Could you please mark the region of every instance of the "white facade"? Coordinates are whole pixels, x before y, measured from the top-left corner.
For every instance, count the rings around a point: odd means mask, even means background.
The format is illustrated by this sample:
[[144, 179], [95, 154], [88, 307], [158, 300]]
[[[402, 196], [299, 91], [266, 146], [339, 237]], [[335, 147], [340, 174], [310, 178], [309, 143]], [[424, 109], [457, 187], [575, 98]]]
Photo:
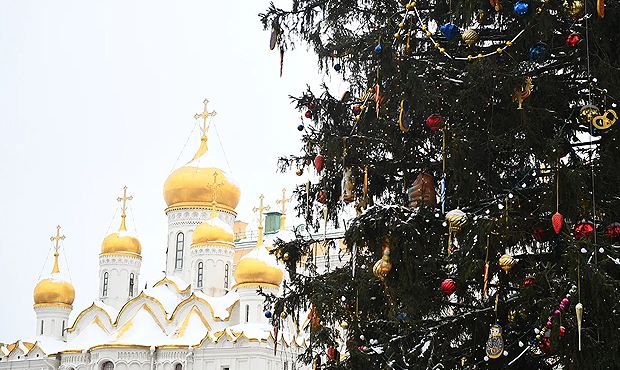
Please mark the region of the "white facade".
[[99, 259], [100, 270], [99, 271], [99, 299], [104, 303], [119, 309], [132, 298], [138, 295], [140, 290], [139, 280], [141, 261], [141, 255], [105, 254], [100, 254]]
[[72, 306], [60, 305], [35, 305], [34, 309], [36, 316], [36, 336], [43, 336], [59, 340], [65, 340], [65, 331], [69, 326], [69, 316], [72, 310]]

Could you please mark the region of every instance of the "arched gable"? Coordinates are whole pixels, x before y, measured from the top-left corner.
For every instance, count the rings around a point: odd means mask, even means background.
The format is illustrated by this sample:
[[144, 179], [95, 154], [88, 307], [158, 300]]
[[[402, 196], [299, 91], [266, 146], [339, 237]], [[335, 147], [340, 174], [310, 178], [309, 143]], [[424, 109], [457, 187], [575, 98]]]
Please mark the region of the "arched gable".
[[93, 301], [93, 304], [81, 312], [80, 313], [75, 320], [72, 327], [66, 329], [67, 333], [71, 334], [77, 331], [79, 332], [80, 328], [83, 328], [94, 322], [98, 325], [105, 331], [109, 333], [113, 330], [113, 324], [112, 319], [107, 311], [103, 309], [97, 305]]
[[142, 292], [140, 294], [126, 303], [121, 309], [114, 323], [117, 328], [123, 327], [141, 309], [148, 308], [148, 312], [152, 314], [155, 319], [163, 328], [167, 328], [168, 321], [165, 309], [161, 302], [160, 302], [155, 298], [148, 295]]

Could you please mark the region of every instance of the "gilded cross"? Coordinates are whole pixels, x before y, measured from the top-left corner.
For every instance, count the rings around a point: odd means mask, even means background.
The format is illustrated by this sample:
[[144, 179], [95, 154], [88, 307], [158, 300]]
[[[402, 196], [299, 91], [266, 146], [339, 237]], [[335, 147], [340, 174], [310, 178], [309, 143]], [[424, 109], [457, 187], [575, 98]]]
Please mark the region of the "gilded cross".
[[259, 207], [254, 207], [253, 210], [254, 212], [258, 212], [259, 216], [258, 218], [259, 222], [258, 229], [258, 236], [257, 245], [260, 245], [259, 246], [263, 244], [263, 221], [262, 223], [263, 215], [263, 211], [267, 211], [271, 208], [268, 206], [264, 206], [264, 196], [262, 193], [259, 197]]
[[223, 181], [219, 183], [217, 181], [218, 176], [218, 172], [214, 170], [213, 177], [213, 183], [207, 185], [207, 189], [211, 190], [212, 194], [212, 211], [211, 218], [212, 218], [216, 217], [217, 213], [217, 207], [216, 209], [217, 202], [217, 198], [219, 190], [220, 187], [224, 185]]
[[287, 198], [286, 195], [286, 188], [282, 188], [282, 198], [276, 201], [276, 204], [282, 204], [282, 209], [280, 221], [280, 230], [284, 230], [285, 228], [286, 208], [286, 204], [292, 200], [292, 197]]
[[204, 107], [203, 112], [195, 114], [194, 117], [196, 119], [202, 118], [203, 122], [200, 128], [202, 133], [202, 136], [206, 136], [207, 126], [207, 119], [210, 117], [214, 116], [218, 113], [214, 111], [209, 112], [208, 109], [208, 99], [204, 99], [203, 103]]
[[123, 195], [124, 196], [116, 198], [118, 202], [122, 202], [121, 211], [121, 225], [119, 229], [119, 230], [124, 231], [126, 231], [126, 225], [125, 221], [126, 217], [127, 201], [132, 200], [134, 196], [127, 196], [127, 186], [124, 186], [123, 191]]
[[51, 241], [55, 242], [55, 247], [54, 245], [55, 250], [54, 255], [54, 266], [52, 272], [53, 273], [59, 273], [58, 261], [59, 251], [58, 253], [59, 247], [59, 243], [60, 241], [65, 239], [65, 235], [60, 235], [60, 231], [61, 227], [59, 224], [56, 229], [57, 229], [56, 235], [51, 237], [50, 238]]

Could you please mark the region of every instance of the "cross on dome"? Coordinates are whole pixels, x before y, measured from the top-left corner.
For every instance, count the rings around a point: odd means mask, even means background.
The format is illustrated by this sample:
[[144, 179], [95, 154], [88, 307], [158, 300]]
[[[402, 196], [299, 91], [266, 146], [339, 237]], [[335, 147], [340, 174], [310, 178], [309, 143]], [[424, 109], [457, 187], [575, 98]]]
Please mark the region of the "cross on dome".
[[202, 137], [206, 137], [206, 132], [208, 128], [207, 123], [207, 119], [216, 115], [217, 115], [217, 111], [213, 111], [209, 112], [208, 110], [208, 106], [209, 100], [205, 98], [203, 102], [204, 106], [203, 112], [195, 114], [194, 117], [196, 119], [202, 118], [203, 122], [200, 128], [202, 133]]
[[282, 204], [282, 209], [280, 221], [280, 230], [284, 230], [285, 228], [286, 205], [288, 203], [292, 200], [292, 197], [287, 198], [286, 195], [286, 188], [282, 188], [282, 198], [278, 200], [276, 200], [276, 204]]
[[59, 273], [58, 259], [59, 255], [59, 243], [60, 241], [65, 239], [65, 235], [60, 235], [60, 231], [61, 227], [60, 225], [57, 225], [56, 230], [57, 228], [56, 235], [50, 237], [51, 241], [55, 242], [55, 247], [54, 245], [55, 250], [54, 255], [54, 264], [53, 268], [52, 273]]
[[119, 231], [126, 231], [126, 223], [125, 221], [126, 219], [127, 201], [132, 200], [133, 200], [133, 196], [127, 196], [127, 186], [123, 186], [123, 195], [124, 196], [116, 198], [118, 202], [122, 202], [121, 211], [121, 224], [119, 228]]
[[253, 208], [253, 212], [258, 212], [258, 218], [259, 222], [258, 229], [258, 235], [257, 246], [259, 246], [263, 244], [263, 211], [267, 211], [271, 208], [268, 206], [264, 206], [263, 203], [264, 199], [264, 195], [262, 193], [259, 197], [259, 207], [255, 207]]
[[207, 185], [207, 189], [209, 189], [212, 193], [212, 203], [211, 212], [212, 210], [211, 218], [215, 218], [217, 215], [217, 197], [219, 190], [219, 188], [223, 186], [224, 184], [223, 182], [217, 183], [218, 172], [214, 170], [213, 177], [213, 183]]

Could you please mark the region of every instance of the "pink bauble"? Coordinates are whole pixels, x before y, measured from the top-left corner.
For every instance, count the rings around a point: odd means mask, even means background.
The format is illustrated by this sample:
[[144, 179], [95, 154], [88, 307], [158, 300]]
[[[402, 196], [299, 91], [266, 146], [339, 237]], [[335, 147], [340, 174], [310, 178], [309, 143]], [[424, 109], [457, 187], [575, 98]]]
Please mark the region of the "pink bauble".
[[571, 303], [570, 302], [568, 298], [564, 298], [561, 303], [562, 304], [565, 306], [567, 306]]
[[555, 317], [556, 316], [560, 315], [561, 312], [560, 309], [556, 309], [554, 312]]
[[549, 321], [546, 323], [546, 327], [549, 329], [551, 329], [553, 325], [551, 321]]

